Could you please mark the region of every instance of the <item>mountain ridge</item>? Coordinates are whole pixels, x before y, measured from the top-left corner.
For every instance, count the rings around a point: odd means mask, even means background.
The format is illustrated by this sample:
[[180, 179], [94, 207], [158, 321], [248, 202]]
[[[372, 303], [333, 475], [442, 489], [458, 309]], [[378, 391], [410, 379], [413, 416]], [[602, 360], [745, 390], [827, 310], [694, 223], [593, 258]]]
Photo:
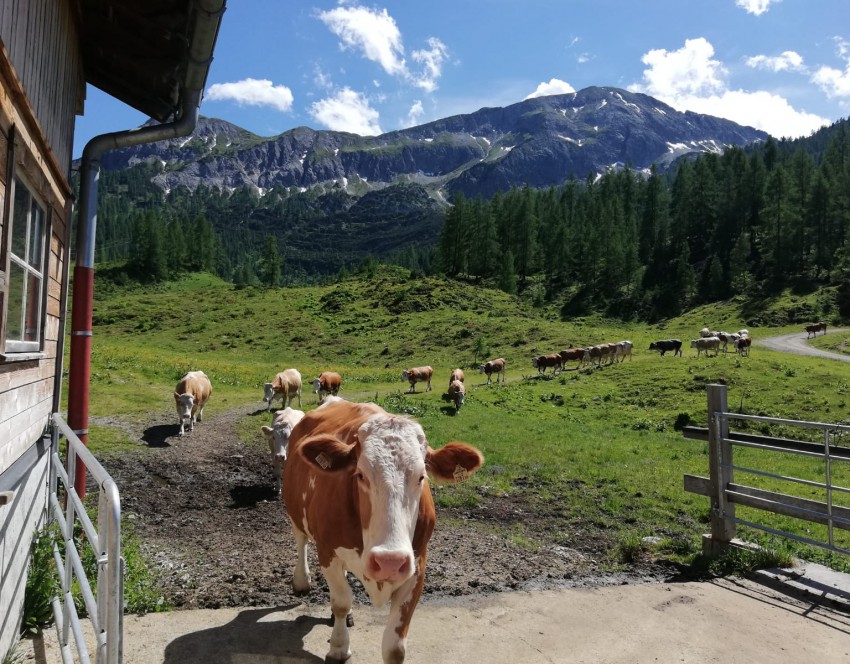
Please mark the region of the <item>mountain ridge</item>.
[[229, 191], [248, 185], [261, 196], [273, 189], [288, 189], [291, 193], [312, 190], [321, 192], [342, 191], [356, 197], [394, 184], [413, 183], [421, 185], [434, 199], [443, 203], [456, 194], [487, 197], [515, 186], [545, 187], [627, 166], [646, 171], [653, 165], [663, 170], [684, 154], [722, 151], [726, 146], [747, 144], [768, 139], [767, 133], [713, 116], [679, 111], [647, 95], [609, 87], [591, 87], [573, 93], [528, 99], [503, 107], [490, 107], [371, 137], [301, 126], [271, 137], [261, 137], [222, 119], [202, 117], [191, 136], [109, 152], [101, 161], [107, 171], [128, 168], [141, 163], [153, 163], [158, 169], [150, 181], [166, 193], [183, 186], [193, 192], [199, 185]]

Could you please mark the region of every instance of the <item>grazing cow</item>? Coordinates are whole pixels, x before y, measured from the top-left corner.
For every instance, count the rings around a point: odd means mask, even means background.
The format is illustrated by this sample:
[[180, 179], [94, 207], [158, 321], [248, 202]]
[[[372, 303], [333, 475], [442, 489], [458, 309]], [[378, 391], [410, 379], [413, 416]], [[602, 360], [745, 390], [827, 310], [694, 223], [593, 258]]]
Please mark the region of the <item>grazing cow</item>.
[[715, 357], [718, 353], [721, 342], [720, 337], [714, 336], [713, 337], [709, 337], [692, 340], [691, 341], [690, 347], [698, 350], [698, 358], [703, 350], [709, 357], [709, 350], [715, 350]]
[[723, 348], [723, 352], [728, 352], [728, 344], [731, 343], [734, 349], [736, 346], [736, 342], [742, 335], [735, 333], [720, 332], [717, 336], [721, 341]]
[[631, 362], [632, 356], [633, 342], [626, 340], [616, 343], [615, 359], [616, 357], [620, 363], [626, 360], [625, 359], [627, 356]]
[[328, 371], [324, 371], [318, 378], [314, 379], [312, 386], [312, 391], [317, 394], [319, 403], [323, 403], [324, 398], [328, 395], [337, 395], [340, 388], [342, 379], [339, 373]]
[[273, 474], [276, 480], [275, 493], [280, 495], [283, 468], [287, 458], [289, 438], [293, 429], [301, 420], [305, 416], [304, 412], [288, 407], [284, 409], [276, 411], [273, 421], [272, 426], [262, 426], [261, 431], [267, 439], [272, 459]]
[[700, 338], [705, 338], [711, 336], [711, 332], [709, 328], [708, 327], [704, 327], [699, 331]]
[[746, 337], [750, 336], [748, 330], [746, 329], [740, 329], [737, 334], [741, 337]]
[[752, 341], [749, 336], [741, 336], [736, 340], [735, 345], [736, 351], [742, 356], [749, 356], [750, 349]]
[[402, 371], [402, 381], [408, 381], [410, 385], [410, 393], [415, 393], [415, 386], [417, 382], [424, 382], [427, 384], [426, 391], [431, 391], [431, 381], [433, 370], [431, 366], [425, 366], [423, 367], [413, 368]]
[[538, 373], [545, 373], [546, 368], [551, 367], [554, 375], [556, 369], [561, 370], [563, 365], [563, 361], [559, 353], [549, 354], [532, 358], [532, 366], [538, 369]]
[[496, 358], [498, 359], [491, 360], [479, 366], [479, 372], [487, 375], [487, 385], [491, 384], [492, 374], [497, 374], [497, 384], [499, 381], [499, 374], [501, 374], [503, 383], [505, 382], [506, 366], [506, 361], [502, 358]]
[[678, 339], [667, 339], [669, 340], [664, 340], [653, 342], [649, 345], [649, 350], [659, 350], [660, 356], [664, 356], [667, 351], [674, 351], [674, 356], [682, 356], [681, 346], [682, 348], [682, 341]]
[[195, 422], [201, 422], [204, 407], [212, 392], [210, 380], [203, 371], [190, 371], [182, 377], [176, 386], [174, 395], [180, 428], [179, 435], [183, 437], [185, 430], [185, 425], [189, 424], [189, 431], [193, 430]]
[[263, 401], [268, 402], [267, 411], [271, 411], [272, 402], [276, 399], [280, 399], [284, 408], [288, 407], [292, 402], [296, 395], [299, 401], [299, 407], [302, 407], [301, 395], [302, 385], [301, 374], [295, 368], [290, 368], [277, 374], [272, 383], [265, 383]]
[[436, 522], [435, 509], [426, 473], [437, 481], [461, 481], [481, 467], [484, 458], [478, 450], [464, 443], [451, 442], [437, 451], [430, 447], [420, 425], [407, 417], [389, 414], [375, 404], [338, 401], [309, 412], [290, 436], [289, 457], [284, 471], [283, 494], [298, 549], [292, 584], [296, 593], [307, 593], [311, 587], [307, 558], [307, 543], [314, 540], [319, 564], [329, 589], [334, 622], [326, 661], [344, 662], [351, 656], [348, 623], [353, 594], [346, 578], [347, 570], [361, 581], [374, 606], [392, 603], [381, 646], [384, 663], [402, 663], [406, 654], [406, 639], [412, 616], [424, 586], [428, 543]]
[[448, 394], [455, 406], [457, 412], [459, 411], [465, 400], [465, 387], [463, 382], [459, 380], [455, 380], [449, 385]]
[[464, 372], [459, 368], [455, 368], [451, 373], [449, 380], [449, 387], [456, 379], [462, 383], [464, 382]]
[[584, 362], [585, 349], [577, 348], [572, 348], [559, 351], [561, 358], [563, 367], [566, 371], [568, 361], [577, 361], [578, 363], [577, 368], [581, 366]]
[[825, 335], [827, 331], [827, 324], [824, 322], [819, 322], [814, 324], [805, 326], [804, 331], [808, 332], [807, 333], [807, 338], [816, 337], [818, 332], [822, 330]]

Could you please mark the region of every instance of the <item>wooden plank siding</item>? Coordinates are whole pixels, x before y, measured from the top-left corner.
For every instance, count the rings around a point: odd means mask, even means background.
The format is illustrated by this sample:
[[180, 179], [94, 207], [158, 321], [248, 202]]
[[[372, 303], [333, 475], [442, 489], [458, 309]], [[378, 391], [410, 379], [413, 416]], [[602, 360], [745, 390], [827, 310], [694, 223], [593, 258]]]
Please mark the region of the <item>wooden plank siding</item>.
[[72, 156], [75, 115], [85, 91], [80, 50], [70, 2], [53, 0], [3, 0], [0, 18], [0, 37], [40, 127], [61, 169], [68, 170]]

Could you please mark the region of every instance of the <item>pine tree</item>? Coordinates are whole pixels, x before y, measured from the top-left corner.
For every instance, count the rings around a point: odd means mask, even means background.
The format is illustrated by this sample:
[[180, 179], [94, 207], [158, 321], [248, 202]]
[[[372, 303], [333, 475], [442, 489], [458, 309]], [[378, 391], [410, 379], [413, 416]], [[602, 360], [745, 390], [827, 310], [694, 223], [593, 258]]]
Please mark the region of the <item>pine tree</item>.
[[505, 254], [501, 262], [498, 283], [498, 287], [505, 292], [511, 294], [516, 294], [517, 290], [517, 276], [515, 271], [513, 254], [509, 249]]
[[264, 244], [259, 264], [259, 274], [262, 284], [268, 288], [276, 287], [280, 285], [281, 275], [281, 260], [278, 248], [277, 238], [273, 235], [268, 235]]

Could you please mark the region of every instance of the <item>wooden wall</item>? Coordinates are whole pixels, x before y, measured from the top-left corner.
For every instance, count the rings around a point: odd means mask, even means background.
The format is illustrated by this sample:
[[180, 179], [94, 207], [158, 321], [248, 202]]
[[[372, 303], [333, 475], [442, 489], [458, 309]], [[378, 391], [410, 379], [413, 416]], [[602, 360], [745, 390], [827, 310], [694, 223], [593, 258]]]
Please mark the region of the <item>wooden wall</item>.
[[53, 151], [60, 168], [67, 170], [72, 156], [75, 115], [81, 111], [85, 91], [81, 58], [70, 0], [1, 0], [0, 5], [0, 37], [34, 114], [49, 145]]

